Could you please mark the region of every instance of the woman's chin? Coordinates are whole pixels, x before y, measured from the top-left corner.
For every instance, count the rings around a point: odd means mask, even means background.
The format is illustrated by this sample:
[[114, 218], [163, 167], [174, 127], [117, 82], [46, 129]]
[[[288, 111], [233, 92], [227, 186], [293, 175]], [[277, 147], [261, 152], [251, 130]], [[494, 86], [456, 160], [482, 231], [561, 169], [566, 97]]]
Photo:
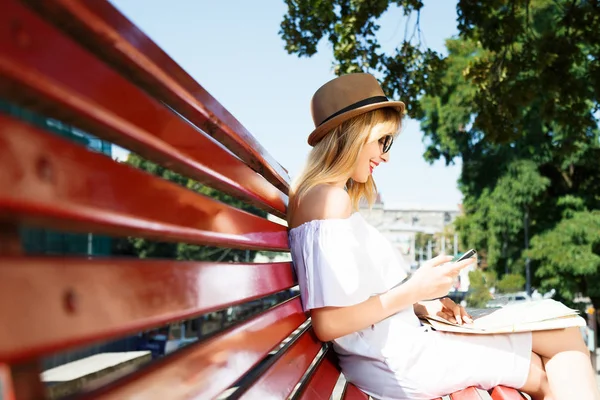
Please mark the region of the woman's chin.
[[370, 175], [365, 175], [367, 176], [355, 177], [357, 178], [352, 178], [355, 182], [360, 183], [365, 183], [367, 182]]

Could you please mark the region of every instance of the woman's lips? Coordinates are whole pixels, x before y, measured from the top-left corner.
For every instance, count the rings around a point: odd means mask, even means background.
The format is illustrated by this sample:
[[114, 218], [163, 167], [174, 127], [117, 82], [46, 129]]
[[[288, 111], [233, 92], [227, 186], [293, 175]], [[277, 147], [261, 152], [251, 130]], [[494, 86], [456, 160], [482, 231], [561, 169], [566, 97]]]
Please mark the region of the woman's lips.
[[370, 171], [372, 174], [375, 168], [378, 164], [373, 162], [371, 162], [370, 165]]

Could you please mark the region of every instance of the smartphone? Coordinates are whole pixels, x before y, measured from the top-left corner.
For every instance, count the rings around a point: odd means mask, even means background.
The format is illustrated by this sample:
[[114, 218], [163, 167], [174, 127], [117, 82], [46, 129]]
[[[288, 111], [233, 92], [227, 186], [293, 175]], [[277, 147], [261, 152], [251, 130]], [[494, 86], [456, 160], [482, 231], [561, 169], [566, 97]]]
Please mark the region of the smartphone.
[[477, 255], [476, 250], [472, 249], [470, 249], [461, 256], [455, 260], [453, 261], [455, 262], [459, 262], [475, 256]]

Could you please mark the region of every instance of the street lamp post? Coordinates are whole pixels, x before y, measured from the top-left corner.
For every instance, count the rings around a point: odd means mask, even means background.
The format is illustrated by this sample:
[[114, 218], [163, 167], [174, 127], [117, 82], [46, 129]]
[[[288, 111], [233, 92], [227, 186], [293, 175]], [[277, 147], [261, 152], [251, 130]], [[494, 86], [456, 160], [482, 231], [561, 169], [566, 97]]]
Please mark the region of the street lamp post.
[[[531, 296], [532, 291], [531, 288], [531, 278], [530, 263], [530, 259], [528, 254], [525, 259], [526, 286], [526, 291], [528, 296]], [[529, 231], [528, 233], [529, 227], [529, 215], [527, 206], [525, 206], [524, 219], [524, 239], [525, 251], [527, 251], [529, 247]]]

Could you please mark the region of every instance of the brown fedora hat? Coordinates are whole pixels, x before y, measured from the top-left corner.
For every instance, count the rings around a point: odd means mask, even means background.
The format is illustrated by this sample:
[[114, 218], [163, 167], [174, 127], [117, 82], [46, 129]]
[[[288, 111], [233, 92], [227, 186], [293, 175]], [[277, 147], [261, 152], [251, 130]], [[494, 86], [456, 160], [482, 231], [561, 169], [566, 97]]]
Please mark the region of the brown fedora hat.
[[405, 107], [404, 103], [399, 101], [389, 101], [375, 77], [366, 73], [355, 73], [341, 76], [334, 79], [321, 86], [315, 93], [311, 101], [311, 112], [315, 127], [314, 131], [308, 136], [308, 144], [313, 146], [317, 143], [332, 129], [343, 122], [353, 117], [379, 108], [390, 107], [397, 109], [400, 114], [404, 113]]

